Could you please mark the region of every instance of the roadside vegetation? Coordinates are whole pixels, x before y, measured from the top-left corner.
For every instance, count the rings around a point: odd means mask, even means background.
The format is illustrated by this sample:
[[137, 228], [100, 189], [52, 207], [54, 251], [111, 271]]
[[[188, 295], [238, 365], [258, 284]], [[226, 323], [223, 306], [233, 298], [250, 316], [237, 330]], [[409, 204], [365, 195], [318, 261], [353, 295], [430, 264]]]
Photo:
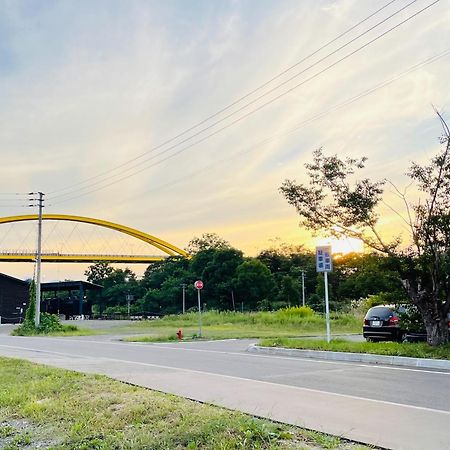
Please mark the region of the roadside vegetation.
[[82, 330], [74, 325], [63, 325], [56, 315], [45, 313], [40, 313], [40, 323], [37, 328], [35, 324], [35, 286], [34, 282], [30, 282], [30, 299], [23, 323], [13, 330], [12, 335], [21, 336], [52, 335], [80, 335], [93, 334], [87, 330]]
[[[314, 312], [310, 307], [290, 307], [271, 312], [250, 312], [246, 313], [209, 311], [202, 314], [202, 337], [208, 339], [243, 338], [318, 335], [325, 334], [326, 328], [324, 317]], [[135, 336], [125, 339], [130, 341], [151, 342], [165, 340], [175, 340], [177, 330], [181, 328], [185, 339], [198, 338], [198, 313], [192, 312], [182, 315], [170, 315], [158, 320], [139, 322], [121, 330], [129, 332], [148, 333], [148, 336]], [[334, 333], [359, 333], [361, 329], [361, 321], [353, 315], [334, 313], [331, 318]]]
[[[179, 314], [183, 312], [183, 285], [185, 292], [185, 312], [197, 311], [197, 293], [193, 283], [199, 279], [203, 280], [204, 287], [201, 293], [202, 309], [209, 311], [252, 312], [269, 312], [303, 304], [303, 281], [304, 282], [305, 304], [319, 314], [324, 314], [324, 293], [323, 276], [316, 273], [314, 253], [300, 246], [281, 245], [261, 251], [256, 257], [244, 257], [243, 253], [216, 235], [207, 233], [200, 238], [194, 238], [188, 246], [191, 258], [172, 257], [149, 265], [142, 279], [138, 279], [130, 269], [117, 269], [104, 262], [93, 264], [85, 273], [88, 281], [104, 286], [103, 291], [88, 291], [88, 299], [93, 305], [93, 316], [103, 318], [128, 318], [127, 294], [133, 297], [130, 307], [130, 316], [155, 316]], [[373, 254], [336, 255], [333, 273], [329, 275], [330, 306], [332, 313], [352, 313], [354, 304], [362, 301], [371, 295], [381, 295], [386, 303], [398, 303], [406, 299], [398, 276], [389, 269], [389, 258]]]
[[381, 355], [439, 359], [450, 360], [450, 344], [434, 347], [429, 346], [427, 343], [409, 343], [387, 342], [352, 342], [340, 339], [334, 339], [329, 343], [324, 340], [279, 338], [275, 339], [263, 339], [259, 344], [267, 347], [280, 347], [298, 349], [302, 349], [343, 352], [376, 354]]
[[155, 450], [212, 449], [229, 450], [242, 449], [294, 449], [315, 450], [324, 449], [361, 450], [369, 448], [336, 437], [255, 418], [247, 415], [118, 382], [103, 376], [85, 375], [65, 370], [32, 364], [21, 360], [0, 358], [0, 378], [2, 382], [0, 393], [0, 448], [7, 450], [33, 449], [74, 450], [135, 450], [151, 449]]

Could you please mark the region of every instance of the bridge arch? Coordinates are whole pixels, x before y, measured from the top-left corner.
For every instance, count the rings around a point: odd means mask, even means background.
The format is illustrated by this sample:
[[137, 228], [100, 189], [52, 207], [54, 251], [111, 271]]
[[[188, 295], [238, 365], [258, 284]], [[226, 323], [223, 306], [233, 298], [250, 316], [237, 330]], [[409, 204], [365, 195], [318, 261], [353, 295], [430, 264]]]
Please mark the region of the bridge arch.
[[[52, 221], [52, 220], [84, 223], [98, 226], [114, 230], [133, 237], [147, 243], [152, 246], [157, 248], [164, 252], [170, 256], [182, 256], [187, 257], [188, 253], [181, 249], [161, 239], [133, 228], [112, 222], [99, 219], [81, 216], [57, 214], [45, 214], [41, 217], [45, 221]], [[39, 220], [38, 219], [38, 215], [20, 215], [16, 216], [0, 217], [0, 224]]]

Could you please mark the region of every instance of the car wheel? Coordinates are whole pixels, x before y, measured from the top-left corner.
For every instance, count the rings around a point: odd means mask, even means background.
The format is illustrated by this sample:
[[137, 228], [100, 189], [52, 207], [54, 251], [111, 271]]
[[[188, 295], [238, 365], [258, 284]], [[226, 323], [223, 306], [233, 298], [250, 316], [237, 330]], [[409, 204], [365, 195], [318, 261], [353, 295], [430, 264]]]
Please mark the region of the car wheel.
[[374, 338], [370, 337], [367, 337], [365, 338], [367, 342], [375, 342], [376, 340]]

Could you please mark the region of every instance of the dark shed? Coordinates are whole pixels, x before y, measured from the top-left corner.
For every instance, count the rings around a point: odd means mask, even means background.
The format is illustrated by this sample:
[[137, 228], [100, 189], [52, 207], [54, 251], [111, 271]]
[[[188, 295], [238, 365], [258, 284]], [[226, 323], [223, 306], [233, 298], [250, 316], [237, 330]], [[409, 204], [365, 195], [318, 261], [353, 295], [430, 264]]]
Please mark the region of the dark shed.
[[29, 300], [29, 283], [25, 281], [0, 273], [0, 323], [20, 323], [23, 319]]

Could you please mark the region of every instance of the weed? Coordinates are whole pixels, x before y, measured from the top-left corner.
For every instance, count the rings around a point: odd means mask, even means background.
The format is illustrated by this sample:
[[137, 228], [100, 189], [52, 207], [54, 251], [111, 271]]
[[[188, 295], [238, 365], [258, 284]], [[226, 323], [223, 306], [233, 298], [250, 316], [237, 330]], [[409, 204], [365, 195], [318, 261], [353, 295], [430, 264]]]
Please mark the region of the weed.
[[15, 428], [9, 425], [0, 425], [0, 438], [7, 438], [13, 436], [16, 432]]
[[274, 347], [335, 351], [358, 353], [365, 353], [394, 356], [400, 356], [421, 358], [450, 359], [450, 344], [445, 345], [438, 347], [432, 347], [425, 343], [409, 343], [387, 342], [353, 342], [340, 339], [334, 339], [329, 343], [323, 340], [299, 339], [279, 338], [277, 339], [265, 339], [260, 342], [260, 345]]

